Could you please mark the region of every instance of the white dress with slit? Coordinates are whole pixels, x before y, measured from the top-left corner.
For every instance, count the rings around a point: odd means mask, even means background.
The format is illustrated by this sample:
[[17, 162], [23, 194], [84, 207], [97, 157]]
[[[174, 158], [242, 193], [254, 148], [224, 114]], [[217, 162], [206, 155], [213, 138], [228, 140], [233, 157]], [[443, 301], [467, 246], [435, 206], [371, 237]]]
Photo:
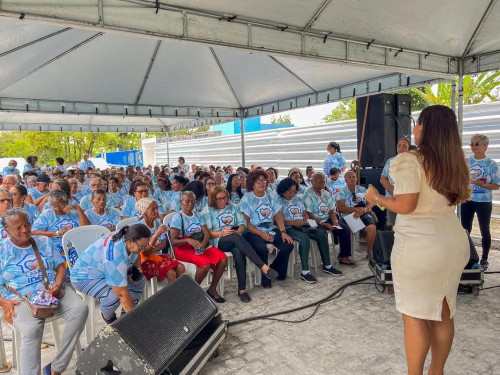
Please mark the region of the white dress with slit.
[[397, 310], [406, 315], [421, 319], [441, 321], [441, 315], [443, 299], [446, 298], [452, 318], [456, 310], [457, 289], [462, 272], [468, 262], [470, 255], [468, 238], [455, 213], [455, 206], [450, 207], [445, 197], [432, 189], [427, 180], [424, 171], [415, 154], [407, 151], [393, 159], [390, 166], [390, 174], [394, 181], [394, 195], [420, 193], [415, 211], [407, 215], [398, 214], [395, 226], [395, 241], [391, 257], [396, 305]]

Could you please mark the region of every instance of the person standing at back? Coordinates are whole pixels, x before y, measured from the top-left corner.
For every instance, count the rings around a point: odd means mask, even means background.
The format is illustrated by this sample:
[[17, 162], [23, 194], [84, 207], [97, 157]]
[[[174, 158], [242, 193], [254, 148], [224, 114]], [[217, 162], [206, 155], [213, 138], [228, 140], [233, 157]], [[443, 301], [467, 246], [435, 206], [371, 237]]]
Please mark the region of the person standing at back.
[[469, 260], [470, 254], [468, 238], [455, 213], [455, 206], [470, 198], [469, 173], [461, 145], [455, 113], [448, 107], [436, 105], [426, 108], [421, 112], [413, 133], [418, 150], [401, 153], [390, 164], [390, 174], [394, 182], [393, 197], [383, 197], [371, 184], [365, 198], [369, 203], [382, 205], [399, 215], [394, 229], [395, 237], [391, 258], [396, 306], [403, 316], [405, 349], [409, 375], [423, 374], [425, 358], [431, 348], [432, 356], [428, 374], [433, 375], [442, 375], [452, 345], [454, 334], [454, 317], [456, 310], [457, 289], [464, 268]]
[[470, 173], [470, 186], [472, 193], [471, 199], [461, 206], [461, 218], [462, 226], [470, 233], [472, 229], [472, 225], [474, 218], [474, 214], [477, 214], [478, 221], [482, 239], [482, 256], [480, 261], [480, 265], [483, 270], [487, 270], [488, 266], [488, 256], [491, 245], [490, 222], [492, 211], [492, 205], [493, 197], [492, 190], [498, 190], [500, 186], [500, 171], [496, 162], [485, 155], [490, 140], [487, 136], [479, 134], [474, 134], [471, 139], [470, 146], [473, 154], [466, 159]]
[[347, 164], [343, 156], [340, 151], [340, 145], [335, 142], [330, 142], [327, 146], [327, 150], [329, 154], [325, 159], [323, 163], [323, 172], [325, 176], [328, 176], [331, 168], [339, 168], [342, 172], [341, 179], [343, 174], [347, 168]]

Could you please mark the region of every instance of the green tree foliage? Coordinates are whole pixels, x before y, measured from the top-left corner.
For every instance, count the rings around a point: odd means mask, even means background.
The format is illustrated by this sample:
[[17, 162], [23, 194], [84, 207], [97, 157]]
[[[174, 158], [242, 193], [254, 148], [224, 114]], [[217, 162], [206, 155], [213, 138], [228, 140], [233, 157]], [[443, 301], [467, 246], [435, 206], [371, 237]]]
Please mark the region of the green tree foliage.
[[356, 119], [356, 99], [349, 99], [351, 100], [346, 100], [340, 103], [334, 108], [330, 114], [329, 114], [322, 118], [326, 122], [331, 122], [347, 120]]
[[81, 160], [84, 154], [95, 155], [102, 152], [116, 151], [117, 148], [127, 150], [140, 148], [140, 133], [96, 133], [62, 132], [42, 132], [28, 131], [24, 132], [14, 131], [9, 131], [0, 133], [0, 153], [1, 157], [26, 157], [30, 155], [37, 155], [41, 164], [55, 164], [55, 157], [63, 157], [67, 163], [73, 163]]
[[292, 124], [290, 115], [286, 114], [284, 115], [280, 115], [276, 118], [275, 116], [272, 116], [271, 120], [271, 124]]

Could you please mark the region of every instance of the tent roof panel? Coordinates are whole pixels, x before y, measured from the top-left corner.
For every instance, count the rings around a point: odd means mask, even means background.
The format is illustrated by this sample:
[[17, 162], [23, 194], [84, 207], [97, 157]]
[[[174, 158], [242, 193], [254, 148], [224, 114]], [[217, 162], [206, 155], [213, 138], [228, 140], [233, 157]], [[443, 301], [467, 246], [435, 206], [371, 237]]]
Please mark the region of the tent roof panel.
[[460, 57], [488, 5], [489, 0], [472, 1], [468, 0], [428, 0], [410, 1], [388, 0], [369, 1], [361, 0], [337, 0], [329, 3], [311, 28], [332, 31], [333, 33], [363, 39], [369, 41], [373, 39], [378, 43], [383, 43], [394, 46]]
[[[113, 34], [103, 34], [66, 54], [6, 88], [0, 91], [0, 97], [37, 98], [56, 100], [61, 100], [116, 103], [134, 103], [144, 75], [148, 66], [149, 60], [155, 45], [155, 41], [151, 39], [137, 38]], [[74, 30], [72, 47], [81, 42], [83, 36], [88, 36], [89, 31], [81, 30]], [[29, 49], [37, 54], [33, 58], [38, 58], [39, 65], [47, 62], [44, 49]], [[90, 32], [94, 36], [99, 35], [94, 32]]]
[[485, 53], [492, 51], [500, 50], [500, 2], [496, 1], [486, 19], [484, 23], [480, 29], [477, 36], [472, 44], [471, 49], [468, 53], [468, 55], [473, 55]]
[[163, 41], [160, 46], [139, 104], [163, 104], [167, 103], [171, 105], [188, 106], [193, 103], [193, 98], [197, 98], [196, 105], [204, 107], [215, 107], [238, 108], [239, 104], [234, 97], [209, 47], [204, 45], [181, 43], [174, 41]]

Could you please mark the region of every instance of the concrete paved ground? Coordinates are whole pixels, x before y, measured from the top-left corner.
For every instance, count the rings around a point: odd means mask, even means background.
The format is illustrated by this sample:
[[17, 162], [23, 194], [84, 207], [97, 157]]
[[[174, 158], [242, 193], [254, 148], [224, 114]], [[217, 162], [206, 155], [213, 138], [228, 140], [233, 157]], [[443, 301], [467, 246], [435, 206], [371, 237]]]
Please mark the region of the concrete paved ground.
[[[280, 375], [293, 374], [367, 374], [406, 374], [406, 369], [401, 316], [395, 309], [393, 296], [377, 292], [373, 284], [369, 285], [350, 286], [339, 299], [323, 305], [312, 319], [300, 324], [265, 321], [257, 321], [232, 327], [228, 331], [227, 339], [220, 347], [219, 356], [210, 360], [202, 370], [201, 375], [272, 374]], [[447, 364], [446, 373], [462, 375], [473, 374], [500, 374], [500, 288], [481, 291], [479, 298], [472, 295], [459, 295], [454, 346]], [[295, 278], [273, 284], [273, 289], [262, 289], [259, 285], [251, 290], [252, 302], [248, 304], [241, 303], [236, 295], [236, 280], [226, 281], [226, 293], [227, 303], [219, 305], [223, 318], [230, 321], [300, 306], [327, 296], [342, 284], [370, 274], [366, 261], [361, 253], [357, 255], [358, 268], [344, 268], [345, 276], [337, 278], [319, 272], [315, 273], [319, 281], [316, 285], [310, 285], [298, 279], [299, 267], [295, 267]], [[500, 251], [492, 250], [489, 270], [500, 271]], [[485, 275], [485, 287], [500, 284], [500, 274]], [[280, 317], [292, 320], [308, 317], [312, 309]], [[54, 348], [42, 349], [42, 364], [48, 363], [54, 354]], [[10, 330], [3, 321], [4, 338], [11, 338]], [[54, 342], [48, 327], [44, 337], [46, 342]], [[7, 358], [12, 360], [10, 342], [6, 342]], [[73, 360], [66, 373], [73, 374], [75, 369]], [[101, 329], [104, 325], [100, 317], [96, 317]]]

